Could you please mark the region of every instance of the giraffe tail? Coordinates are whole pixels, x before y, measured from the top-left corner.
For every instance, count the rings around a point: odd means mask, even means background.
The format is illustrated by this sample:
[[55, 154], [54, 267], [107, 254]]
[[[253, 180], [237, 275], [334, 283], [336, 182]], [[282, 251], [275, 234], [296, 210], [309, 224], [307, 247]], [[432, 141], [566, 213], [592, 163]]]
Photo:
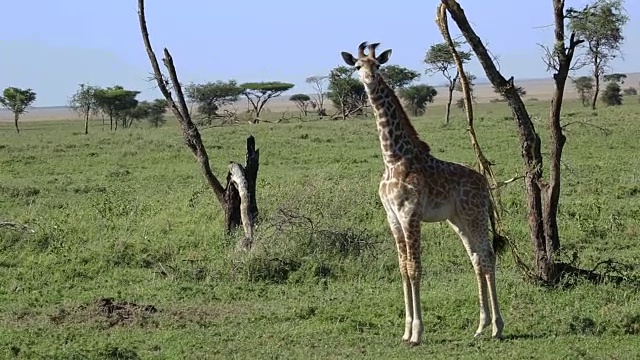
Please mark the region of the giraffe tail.
[[497, 255], [501, 255], [504, 251], [508, 243], [508, 239], [504, 236], [500, 234], [496, 230], [496, 224], [495, 211], [494, 213], [495, 208], [492, 200], [490, 198], [489, 205], [490, 203], [489, 210], [489, 216], [493, 237], [492, 242], [494, 253]]

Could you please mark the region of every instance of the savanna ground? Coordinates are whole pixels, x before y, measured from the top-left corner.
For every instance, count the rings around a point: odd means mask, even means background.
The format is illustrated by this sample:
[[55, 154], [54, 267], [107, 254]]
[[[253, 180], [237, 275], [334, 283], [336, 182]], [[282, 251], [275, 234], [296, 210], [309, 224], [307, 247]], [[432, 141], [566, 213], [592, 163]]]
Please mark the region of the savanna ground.
[[[223, 236], [223, 214], [183, 141], [175, 120], [159, 130], [144, 125], [118, 132], [102, 131], [97, 120], [85, 137], [81, 121], [23, 121], [21, 134], [15, 134], [11, 123], [0, 123], [0, 218], [28, 224], [36, 231], [32, 234], [0, 229], [0, 357], [69, 359], [342, 358], [394, 358], [615, 359], [636, 359], [640, 351], [640, 289], [629, 285], [593, 284], [577, 279], [567, 290], [546, 289], [524, 281], [509, 252], [499, 260], [498, 293], [505, 320], [505, 340], [472, 337], [478, 321], [477, 292], [471, 264], [457, 236], [444, 224], [423, 224], [423, 302], [425, 331], [422, 345], [411, 349], [401, 343], [404, 315], [396, 252], [376, 190], [382, 170], [379, 146], [372, 118], [346, 121], [317, 121], [233, 126], [201, 130], [216, 174], [223, 178], [229, 160], [243, 161], [246, 136], [254, 134], [261, 153], [258, 194], [261, 222], [255, 247], [250, 253], [235, 252], [236, 239]], [[568, 127], [559, 220], [565, 261], [578, 254], [577, 264], [586, 269], [609, 257], [636, 267], [627, 271], [637, 274], [640, 255], [640, 148], [638, 144], [640, 104], [630, 97], [622, 107], [602, 108], [595, 113], [572, 102], [564, 107], [564, 122], [581, 121], [609, 129], [608, 135], [593, 126], [574, 124]], [[476, 127], [480, 141], [500, 180], [510, 178], [523, 170], [515, 128], [506, 104], [480, 104], [476, 110]], [[474, 160], [461, 110], [455, 110], [451, 126], [442, 127], [443, 107], [433, 106], [426, 116], [413, 121], [437, 157], [469, 164]], [[531, 262], [522, 182], [512, 183], [502, 191], [503, 219], [508, 234], [527, 261]], [[527, 103], [546, 146], [547, 101]]]

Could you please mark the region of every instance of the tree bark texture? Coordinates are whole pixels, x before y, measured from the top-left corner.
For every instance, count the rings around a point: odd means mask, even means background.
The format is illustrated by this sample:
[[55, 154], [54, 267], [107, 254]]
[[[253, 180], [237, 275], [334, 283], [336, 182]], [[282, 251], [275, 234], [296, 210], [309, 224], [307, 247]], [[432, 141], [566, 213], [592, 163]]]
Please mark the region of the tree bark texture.
[[[228, 235], [230, 234], [241, 225], [246, 225], [248, 220], [250, 224], [254, 224], [258, 217], [258, 209], [256, 199], [256, 183], [259, 164], [259, 150], [255, 150], [255, 140], [253, 136], [247, 137], [247, 145], [246, 162], [244, 168], [239, 164], [232, 162], [227, 175], [227, 185], [225, 189], [225, 227]], [[246, 203], [246, 214], [241, 210]], [[244, 234], [248, 236], [246, 230]]]
[[19, 119], [19, 115], [18, 113], [14, 113], [14, 125], [17, 132], [18, 134], [20, 131], [18, 123]]

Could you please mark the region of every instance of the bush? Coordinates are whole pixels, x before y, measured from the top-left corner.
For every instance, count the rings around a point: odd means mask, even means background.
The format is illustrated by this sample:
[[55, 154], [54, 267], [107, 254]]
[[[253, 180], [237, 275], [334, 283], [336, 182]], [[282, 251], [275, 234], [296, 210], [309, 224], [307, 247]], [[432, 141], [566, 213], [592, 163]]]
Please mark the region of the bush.
[[231, 272], [237, 275], [235, 279], [256, 282], [282, 283], [291, 282], [317, 281], [334, 277], [345, 271], [346, 263], [365, 261], [373, 252], [380, 239], [364, 229], [342, 228], [329, 224], [318, 223], [313, 219], [294, 210], [281, 208], [274, 217], [262, 224], [261, 236], [255, 243], [251, 252], [239, 252], [232, 257], [233, 266]]
[[432, 103], [437, 95], [437, 89], [425, 84], [420, 84], [407, 87], [401, 90], [399, 95], [404, 100], [407, 111], [414, 116], [421, 116], [426, 110], [427, 103]]
[[634, 96], [638, 94], [637, 89], [633, 87], [631, 87], [624, 89], [623, 92], [625, 96]]
[[601, 96], [601, 100], [608, 106], [617, 106], [622, 105], [622, 95], [620, 86], [616, 82], [611, 82], [607, 84], [607, 85], [604, 91]]

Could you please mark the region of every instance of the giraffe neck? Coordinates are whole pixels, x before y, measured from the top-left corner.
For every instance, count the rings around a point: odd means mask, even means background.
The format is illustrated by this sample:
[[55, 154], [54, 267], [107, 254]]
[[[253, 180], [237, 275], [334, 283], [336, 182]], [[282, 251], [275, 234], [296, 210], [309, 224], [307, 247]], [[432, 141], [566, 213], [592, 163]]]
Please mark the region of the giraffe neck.
[[419, 153], [428, 155], [430, 151], [428, 144], [421, 140], [405, 112], [400, 101], [394, 91], [386, 83], [380, 75], [376, 75], [376, 80], [371, 84], [365, 84], [365, 88], [371, 105], [372, 105], [377, 121], [377, 127], [383, 158], [385, 164], [394, 164], [405, 158], [411, 157]]

